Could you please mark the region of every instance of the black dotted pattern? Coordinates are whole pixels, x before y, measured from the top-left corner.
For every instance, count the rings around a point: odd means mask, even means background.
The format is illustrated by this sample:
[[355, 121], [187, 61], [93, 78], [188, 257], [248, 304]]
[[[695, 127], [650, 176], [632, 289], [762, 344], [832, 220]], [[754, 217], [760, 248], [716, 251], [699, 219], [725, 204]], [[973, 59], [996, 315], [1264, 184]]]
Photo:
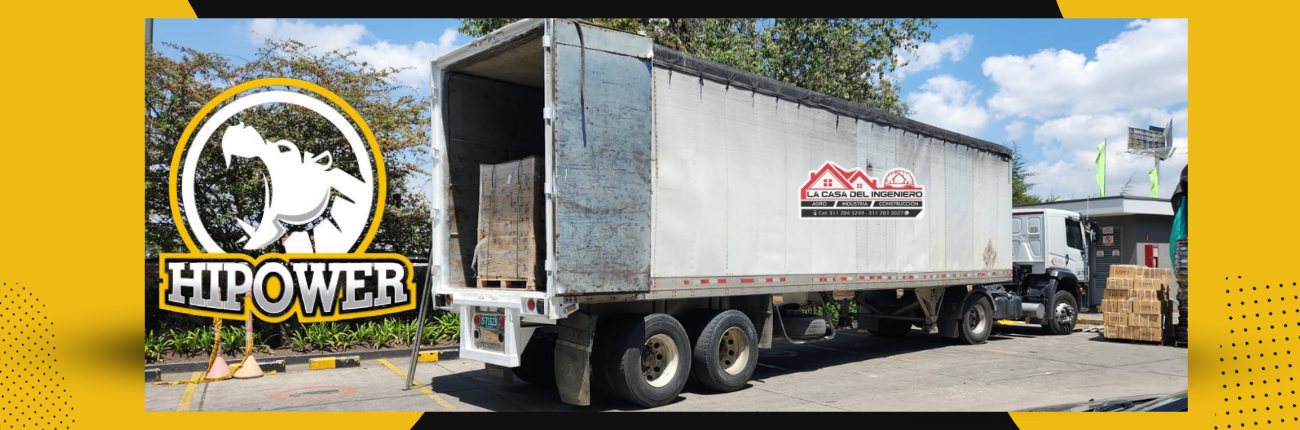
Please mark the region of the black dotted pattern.
[[1222, 330], [1219, 339], [1226, 339], [1225, 344], [1219, 345], [1219, 363], [1225, 409], [1216, 413], [1218, 423], [1212, 427], [1216, 430], [1283, 424], [1286, 428], [1300, 425], [1300, 395], [1296, 395], [1298, 371], [1294, 364], [1300, 361], [1300, 288], [1296, 283], [1286, 284], [1249, 285], [1240, 276], [1226, 279], [1227, 317], [1209, 326]]
[[58, 360], [51, 355], [55, 350], [51, 328], [54, 324], [43, 312], [45, 305], [32, 292], [16, 283], [2, 283], [0, 287], [3, 324], [0, 329], [3, 334], [4, 353], [0, 360], [0, 429], [69, 429], [74, 421], [71, 416], [73, 409], [69, 404], [71, 397], [64, 385], [66, 378], [52, 368]]

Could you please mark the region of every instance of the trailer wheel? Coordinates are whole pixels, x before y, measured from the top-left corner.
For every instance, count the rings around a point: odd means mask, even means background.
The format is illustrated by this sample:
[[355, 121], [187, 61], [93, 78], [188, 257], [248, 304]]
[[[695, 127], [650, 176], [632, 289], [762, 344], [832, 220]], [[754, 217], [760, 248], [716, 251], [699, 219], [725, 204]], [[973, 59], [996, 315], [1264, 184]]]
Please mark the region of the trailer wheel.
[[521, 365], [512, 369], [514, 375], [520, 379], [531, 384], [542, 386], [555, 386], [554, 358], [556, 341], [549, 336], [539, 334], [529, 341], [520, 357]]
[[603, 347], [605, 356], [602, 364], [609, 387], [617, 395], [632, 403], [645, 407], [654, 407], [664, 405], [676, 399], [689, 378], [691, 361], [690, 344], [686, 331], [676, 319], [666, 314], [650, 314], [643, 318], [631, 320], [611, 327], [610, 342]]
[[810, 316], [806, 317], [782, 317], [780, 321], [784, 326], [784, 331], [790, 338], [797, 339], [810, 339], [826, 337], [827, 327], [825, 318], [818, 316]]
[[977, 294], [971, 296], [965, 303], [963, 307], [962, 316], [958, 322], [961, 338], [966, 343], [972, 345], [984, 343], [991, 334], [994, 323], [992, 316], [992, 307], [987, 297]]
[[903, 337], [910, 333], [913, 325], [910, 321], [879, 319], [877, 322], [877, 329], [869, 329], [868, 332], [874, 336], [890, 338], [898, 338]]
[[1073, 330], [1077, 321], [1077, 302], [1073, 295], [1066, 291], [1058, 291], [1055, 295], [1051, 303], [1052, 308], [1052, 317], [1042, 322], [1042, 327], [1050, 333], [1056, 335], [1063, 335], [1070, 334]]
[[695, 341], [693, 352], [692, 372], [695, 379], [707, 388], [721, 392], [731, 392], [744, 387], [750, 379], [757, 364], [757, 333], [750, 318], [739, 310], [727, 310], [715, 315], [701, 326]]

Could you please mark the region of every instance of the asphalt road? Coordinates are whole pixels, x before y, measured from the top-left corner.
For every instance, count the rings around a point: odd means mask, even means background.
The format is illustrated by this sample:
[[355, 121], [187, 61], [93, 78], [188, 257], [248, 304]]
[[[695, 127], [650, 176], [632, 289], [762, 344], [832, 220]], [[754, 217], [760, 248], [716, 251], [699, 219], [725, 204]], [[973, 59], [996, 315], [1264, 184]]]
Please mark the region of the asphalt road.
[[[1078, 332], [1065, 336], [1043, 336], [1037, 326], [1003, 326], [983, 346], [956, 345], [950, 340], [914, 331], [904, 339], [885, 339], [854, 331], [843, 331], [832, 341], [801, 345], [779, 344], [760, 353], [759, 366], [749, 387], [733, 393], [718, 394], [688, 387], [676, 403], [652, 410], [685, 411], [1003, 411], [1107, 397], [1176, 392], [1187, 388], [1187, 349], [1147, 344], [1106, 341], [1097, 333]], [[481, 363], [465, 360], [420, 363], [415, 376], [428, 388], [403, 390], [407, 359], [364, 360], [359, 368], [308, 371], [305, 366], [290, 366], [285, 373], [252, 380], [229, 380], [209, 384], [145, 385], [146, 411], [578, 411], [637, 410], [631, 405], [607, 398], [597, 398], [589, 408], [564, 405], [553, 389], [535, 387], [517, 380], [506, 384], [489, 379]], [[163, 380], [189, 379], [191, 374], [164, 374]]]

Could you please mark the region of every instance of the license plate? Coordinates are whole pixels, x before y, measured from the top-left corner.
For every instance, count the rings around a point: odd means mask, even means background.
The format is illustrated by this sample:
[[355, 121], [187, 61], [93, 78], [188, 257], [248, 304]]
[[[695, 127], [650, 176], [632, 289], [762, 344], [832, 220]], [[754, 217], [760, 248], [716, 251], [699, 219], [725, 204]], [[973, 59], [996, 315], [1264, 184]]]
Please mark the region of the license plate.
[[480, 314], [480, 327], [487, 330], [501, 330], [500, 320], [500, 316], [496, 315]]

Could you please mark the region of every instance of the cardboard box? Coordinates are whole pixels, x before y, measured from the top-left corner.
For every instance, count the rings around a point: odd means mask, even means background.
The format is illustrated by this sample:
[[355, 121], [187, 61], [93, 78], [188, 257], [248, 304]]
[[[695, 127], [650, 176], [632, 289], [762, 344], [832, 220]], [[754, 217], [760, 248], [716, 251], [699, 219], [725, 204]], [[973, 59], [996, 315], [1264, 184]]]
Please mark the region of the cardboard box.
[[1136, 279], [1133, 286], [1134, 289], [1144, 290], [1165, 291], [1167, 283], [1165, 279], [1150, 278]]
[[[541, 265], [545, 243], [544, 225], [543, 162], [538, 157], [529, 157], [525, 159], [492, 165], [480, 165], [480, 188], [476, 274], [479, 287], [516, 287], [534, 290], [545, 279]], [[492, 281], [523, 281], [520, 283], [505, 283]]]
[[1140, 266], [1130, 265], [1110, 265], [1110, 271], [1109, 278], [1133, 278], [1138, 276], [1137, 273]]

